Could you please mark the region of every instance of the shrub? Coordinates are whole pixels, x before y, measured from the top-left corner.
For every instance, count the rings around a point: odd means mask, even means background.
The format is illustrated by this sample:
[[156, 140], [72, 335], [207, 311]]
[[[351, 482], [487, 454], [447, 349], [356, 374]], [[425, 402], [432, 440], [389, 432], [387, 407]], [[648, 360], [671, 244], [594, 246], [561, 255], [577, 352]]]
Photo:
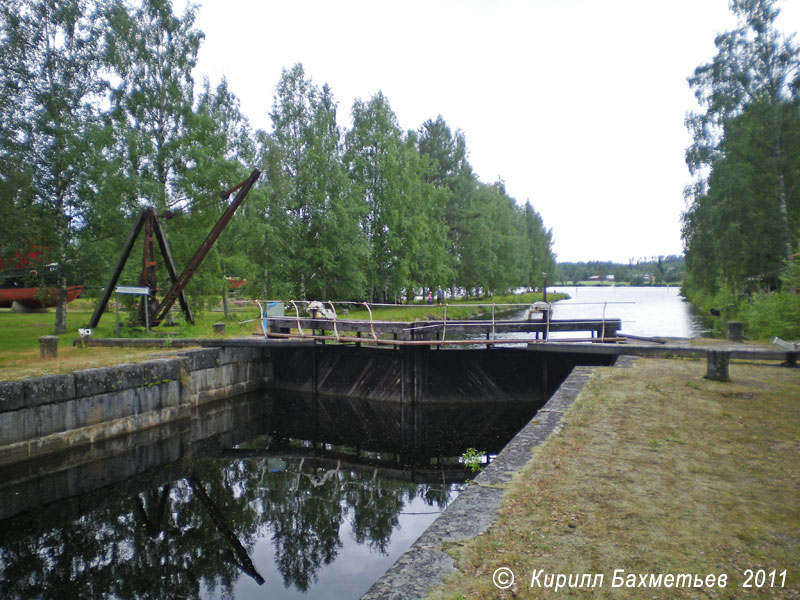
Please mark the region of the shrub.
[[753, 296], [750, 302], [741, 307], [739, 317], [744, 323], [746, 334], [751, 338], [769, 338], [776, 336], [789, 340], [800, 339], [800, 295], [790, 291], [763, 293]]

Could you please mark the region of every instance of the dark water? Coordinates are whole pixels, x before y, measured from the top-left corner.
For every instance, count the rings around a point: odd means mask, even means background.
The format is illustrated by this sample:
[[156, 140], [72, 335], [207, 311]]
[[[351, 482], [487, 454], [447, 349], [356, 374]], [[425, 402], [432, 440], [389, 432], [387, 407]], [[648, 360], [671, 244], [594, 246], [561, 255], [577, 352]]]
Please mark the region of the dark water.
[[495, 405], [409, 407], [360, 401], [274, 394], [234, 398], [209, 407], [182, 426], [150, 431], [148, 440], [116, 440], [101, 448], [0, 471], [0, 599], [64, 598], [239, 598], [359, 598], [460, 492], [468, 475], [458, 458], [470, 445], [494, 454], [528, 421], [538, 405], [510, 405], [501, 410]]

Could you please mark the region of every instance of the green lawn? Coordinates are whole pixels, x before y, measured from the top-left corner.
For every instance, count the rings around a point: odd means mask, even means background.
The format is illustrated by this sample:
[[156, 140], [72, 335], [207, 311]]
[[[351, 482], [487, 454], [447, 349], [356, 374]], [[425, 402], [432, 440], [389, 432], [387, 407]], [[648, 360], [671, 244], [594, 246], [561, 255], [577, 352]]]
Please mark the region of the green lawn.
[[[78, 329], [86, 326], [92, 314], [92, 303], [87, 300], [79, 300], [68, 305], [67, 333], [60, 335], [57, 359], [40, 359], [38, 337], [53, 334], [55, 319], [55, 309], [50, 309], [45, 313], [16, 314], [7, 309], [0, 309], [0, 380], [16, 379], [44, 374], [68, 372], [76, 369], [143, 360], [155, 354], [163, 353], [164, 349], [75, 348], [72, 344], [78, 333]], [[196, 324], [192, 326], [186, 323], [181, 312], [176, 319], [179, 324], [173, 327], [162, 326], [153, 330], [170, 337], [195, 338], [213, 337], [213, 324], [225, 320], [220, 312], [205, 311], [194, 313]], [[258, 321], [241, 324], [237, 322], [258, 318], [258, 307], [251, 306], [242, 312], [235, 312], [233, 320], [226, 322], [226, 337], [242, 337], [261, 331]], [[114, 309], [104, 314], [99, 325], [93, 332], [94, 337], [117, 337]], [[119, 334], [124, 337], [145, 337], [146, 333], [143, 328], [131, 330], [124, 327]], [[126, 319], [125, 313], [121, 312], [122, 321]]]

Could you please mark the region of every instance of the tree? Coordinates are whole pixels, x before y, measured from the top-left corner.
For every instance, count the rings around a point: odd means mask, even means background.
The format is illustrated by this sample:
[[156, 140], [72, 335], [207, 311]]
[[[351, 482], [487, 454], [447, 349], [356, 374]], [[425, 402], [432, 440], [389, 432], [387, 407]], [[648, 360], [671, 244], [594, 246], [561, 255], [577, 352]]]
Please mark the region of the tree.
[[401, 180], [400, 173], [402, 134], [387, 99], [381, 92], [367, 102], [357, 99], [352, 107], [353, 127], [347, 134], [345, 144], [345, 160], [356, 197], [360, 198], [363, 206], [361, 229], [365, 232], [370, 250], [366, 271], [370, 299], [386, 301], [400, 292], [409, 275], [409, 263], [404, 259], [408, 256], [409, 246], [416, 244], [413, 237], [403, 239], [399, 232], [404, 216], [401, 209]]
[[467, 221], [477, 215], [465, 212], [465, 203], [475, 188], [477, 181], [467, 160], [466, 142], [463, 133], [458, 130], [454, 135], [440, 114], [435, 121], [429, 120], [422, 124], [419, 134], [419, 152], [428, 159], [430, 171], [428, 181], [443, 193], [448, 256], [446, 266], [446, 280], [452, 293], [463, 246], [464, 227]]
[[194, 80], [192, 74], [203, 33], [194, 28], [194, 8], [190, 5], [180, 18], [173, 15], [171, 0], [142, 0], [138, 7], [131, 11], [123, 0], [115, 0], [107, 10], [109, 25], [106, 41], [106, 61], [119, 78], [111, 93], [113, 125], [122, 141], [120, 148], [124, 155], [124, 170], [120, 175], [136, 182], [132, 193], [139, 199], [143, 199], [160, 211], [171, 208], [186, 200], [177, 193], [175, 182], [186, 167], [187, 121], [192, 113]]
[[278, 84], [272, 110], [273, 132], [265, 147], [264, 161], [269, 178], [271, 242], [268, 251], [272, 278], [284, 281], [285, 292], [303, 299], [308, 297], [322, 299], [360, 297], [365, 283], [363, 267], [367, 254], [366, 237], [358, 225], [362, 216], [361, 207], [350, 195], [349, 182], [343, 165], [340, 132], [336, 122], [336, 104], [330, 87], [326, 85], [320, 89], [306, 76], [301, 63], [283, 72]]
[[738, 28], [716, 37], [717, 54], [711, 62], [699, 66], [689, 81], [703, 110], [689, 115], [686, 123], [694, 139], [686, 154], [687, 164], [697, 179], [686, 191], [691, 204], [684, 217], [683, 235], [690, 278], [708, 289], [716, 285], [716, 278], [708, 276], [720, 269], [728, 287], [740, 287], [746, 278], [767, 274], [788, 261], [796, 242], [797, 160], [795, 153], [796, 127], [800, 85], [800, 54], [796, 43], [773, 28], [778, 12], [774, 0], [732, 0], [731, 8], [738, 20]]
[[312, 297], [323, 299], [357, 299], [363, 297], [366, 281], [363, 267], [369, 254], [366, 236], [360, 226], [363, 215], [363, 206], [351, 192], [349, 179], [343, 163], [341, 134], [336, 122], [336, 105], [330, 87], [323, 85], [315, 105], [308, 134], [308, 154], [306, 167], [313, 176], [310, 181], [308, 193], [317, 212], [312, 220], [307, 252], [312, 278], [307, 284]]
[[520, 210], [518, 217], [521, 227], [520, 269], [522, 273], [522, 284], [529, 288], [538, 287], [544, 279], [542, 273], [550, 274], [550, 281], [554, 281], [555, 273], [555, 259], [552, 253], [552, 231], [545, 229], [543, 221], [529, 201]]
[[775, 173], [779, 170], [787, 186], [789, 229], [796, 232], [799, 217], [797, 191], [800, 180], [800, 122], [796, 105], [784, 104], [783, 110], [782, 161], [779, 165], [773, 151], [770, 119], [763, 116], [772, 109], [759, 102], [749, 104], [742, 113], [727, 123], [724, 138], [720, 145], [721, 153], [710, 172], [707, 193], [697, 197], [684, 219], [684, 238], [687, 244], [687, 258], [693, 281], [707, 281], [705, 288], [713, 291], [712, 287], [717, 280], [731, 290], [746, 291], [755, 281], [767, 287], [777, 287], [780, 272], [785, 262], [784, 234], [787, 226], [777, 198], [778, 194], [775, 184]]
[[353, 126], [346, 136], [345, 160], [352, 184], [351, 194], [362, 206], [360, 229], [366, 234], [370, 252], [366, 270], [370, 299], [394, 300], [403, 295], [411, 299], [419, 288], [431, 288], [450, 278], [450, 265], [445, 211], [449, 192], [446, 187], [437, 184], [437, 168], [423, 149], [424, 141], [414, 131], [403, 134], [385, 96], [380, 92], [367, 102], [356, 100], [353, 109]]
[[[182, 174], [176, 181], [176, 188], [181, 191], [180, 195], [194, 200], [179, 219], [175, 219], [172, 231], [179, 237], [197, 241], [199, 233], [204, 236], [213, 227], [232, 199], [220, 199], [220, 192], [246, 178], [255, 163], [256, 150], [249, 123], [240, 110], [238, 99], [230, 90], [225, 79], [213, 91], [208, 80], [204, 81], [196, 107], [187, 120], [186, 156], [187, 162]], [[224, 315], [229, 318], [228, 295], [231, 283], [225, 276], [244, 277], [249, 274], [248, 266], [252, 259], [245, 241], [257, 233], [257, 222], [247, 218], [244, 208], [254, 197], [248, 196], [248, 200], [233, 217], [192, 280], [198, 291], [212, 291], [222, 296]]]
[[[199, 151], [198, 138], [224, 138], [233, 121], [209, 125], [208, 119], [226, 119], [225, 111], [206, 103], [205, 107], [198, 104], [198, 110], [218, 110], [216, 114], [203, 116], [194, 112], [194, 81], [192, 75], [203, 33], [194, 27], [195, 7], [190, 4], [181, 16], [174, 14], [171, 0], [114, 0], [105, 11], [108, 24], [105, 45], [105, 62], [113, 77], [108, 122], [113, 141], [108, 151], [117, 168], [113, 185], [121, 199], [129, 220], [135, 217], [144, 206], [153, 206], [158, 214], [183, 213], [192, 217], [163, 222], [179, 271], [194, 254], [221, 211], [217, 193], [242, 178], [230, 171], [224, 176], [230, 147], [224, 143]], [[199, 298], [220, 292], [220, 277], [211, 274], [220, 264], [212, 254], [187, 287], [187, 295]], [[157, 282], [146, 282], [152, 288], [168, 286], [166, 271], [162, 267], [156, 275]], [[134, 280], [137, 276], [133, 260], [126, 277]], [[218, 133], [211, 135], [209, 127], [218, 127]], [[218, 170], [209, 166], [223, 161]], [[235, 98], [225, 89], [228, 99]], [[197, 175], [203, 169], [206, 175]]]
[[449, 282], [451, 268], [448, 253], [447, 225], [445, 219], [446, 204], [450, 193], [447, 188], [434, 185], [431, 179], [431, 165], [426, 156], [420, 153], [419, 140], [415, 132], [407, 132], [400, 150], [400, 171], [401, 183], [395, 197], [396, 209], [402, 217], [397, 224], [397, 235], [408, 242], [400, 244], [401, 262], [408, 264], [407, 278], [403, 281], [397, 281], [397, 285], [405, 290], [407, 297], [417, 288], [434, 288], [442, 282]]
[[90, 211], [94, 191], [90, 176], [94, 155], [89, 149], [98, 124], [98, 103], [104, 89], [104, 82], [96, 77], [100, 64], [100, 42], [98, 6], [88, 0], [26, 0], [10, 0], [0, 5], [0, 54], [2, 62], [0, 80], [3, 132], [0, 138], [0, 180], [12, 196], [15, 210], [7, 216], [22, 215], [27, 223], [17, 230], [21, 233], [6, 239], [10, 247], [32, 242], [44, 249], [46, 260], [59, 262], [55, 333], [66, 332], [66, 282], [76, 274], [79, 257], [73, 244]]

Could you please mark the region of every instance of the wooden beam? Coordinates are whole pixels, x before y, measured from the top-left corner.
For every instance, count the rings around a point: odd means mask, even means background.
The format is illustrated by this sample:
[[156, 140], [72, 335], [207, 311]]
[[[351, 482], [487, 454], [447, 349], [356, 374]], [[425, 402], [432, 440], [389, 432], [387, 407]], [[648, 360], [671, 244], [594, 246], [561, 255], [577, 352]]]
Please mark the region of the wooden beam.
[[116, 263], [114, 270], [106, 286], [103, 294], [99, 302], [96, 306], [89, 322], [88, 327], [93, 328], [97, 326], [104, 311], [121, 273], [145, 221], [146, 213], [154, 210], [150, 207], [141, 211], [139, 216], [130, 232]]
[[[173, 284], [177, 281], [178, 277], [177, 271], [166, 238], [156, 216], [154, 219], [154, 233], [159, 245], [168, 273]], [[194, 318], [183, 290], [179, 290], [178, 299], [185, 316], [187, 322], [194, 325]]]
[[[184, 289], [223, 230], [235, 212], [259, 177], [261, 172], [255, 168], [249, 177], [232, 189], [240, 188], [235, 199], [230, 204], [189, 262], [168, 291], [152, 320], [156, 326], [160, 323], [179, 295]], [[223, 192], [223, 197], [231, 191]]]

